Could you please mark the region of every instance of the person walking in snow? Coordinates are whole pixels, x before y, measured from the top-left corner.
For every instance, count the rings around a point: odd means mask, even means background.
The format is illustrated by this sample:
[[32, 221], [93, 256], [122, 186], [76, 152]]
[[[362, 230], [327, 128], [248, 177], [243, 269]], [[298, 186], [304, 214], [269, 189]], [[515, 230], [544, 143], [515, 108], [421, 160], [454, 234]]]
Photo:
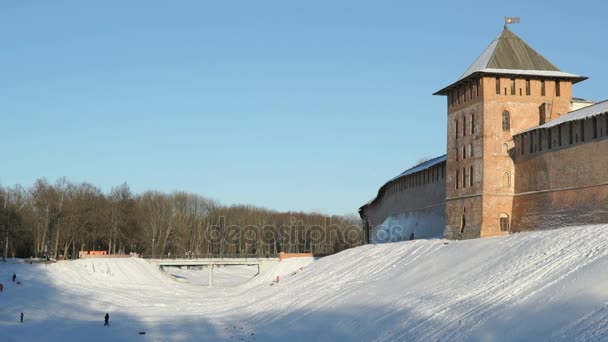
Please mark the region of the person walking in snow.
[[0, 293], [4, 292], [3, 291], [3, 285], [4, 284], [0, 283]]
[[104, 318], [104, 326], [109, 326], [109, 315], [107, 312]]
[[24, 314], [25, 313], [21, 312], [20, 317], [20, 322], [23, 323], [24, 318]]
[[12, 277], [12, 281], [15, 282], [16, 280], [16, 274], [14, 273]]

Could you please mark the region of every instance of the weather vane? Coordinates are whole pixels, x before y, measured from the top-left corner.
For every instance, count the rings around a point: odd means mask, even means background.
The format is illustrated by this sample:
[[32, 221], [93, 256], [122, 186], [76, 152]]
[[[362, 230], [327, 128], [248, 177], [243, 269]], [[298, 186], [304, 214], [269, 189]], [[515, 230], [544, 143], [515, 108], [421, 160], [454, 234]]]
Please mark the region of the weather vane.
[[520, 18], [518, 17], [505, 17], [505, 23], [504, 27], [506, 30], [507, 26], [507, 25], [511, 24], [520, 23]]

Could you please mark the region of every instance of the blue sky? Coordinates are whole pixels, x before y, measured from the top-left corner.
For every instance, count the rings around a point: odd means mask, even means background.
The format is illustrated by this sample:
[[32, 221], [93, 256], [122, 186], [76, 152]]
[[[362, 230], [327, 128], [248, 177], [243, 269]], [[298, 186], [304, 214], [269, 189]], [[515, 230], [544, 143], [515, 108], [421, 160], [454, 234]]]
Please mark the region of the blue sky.
[[423, 158], [445, 154], [446, 100], [430, 94], [456, 80], [501, 30], [504, 16], [521, 16], [522, 22], [511, 29], [564, 71], [585, 75], [591, 78], [575, 87], [575, 96], [597, 100], [608, 99], [605, 82], [608, 77], [605, 15], [608, 5], [601, 1], [580, 1], [531, 3], [517, 0], [500, 3], [481, 1], [413, 2], [405, 1], [315, 1], [41, 1], [2, 0], [0, 10], [0, 185], [29, 185], [42, 176], [53, 182], [62, 175], [75, 182], [87, 181], [105, 190], [126, 181], [136, 193], [151, 189], [163, 191], [183, 190], [207, 196], [226, 204], [245, 203], [280, 210], [316, 211], [334, 214], [353, 213], [374, 195], [381, 184]]

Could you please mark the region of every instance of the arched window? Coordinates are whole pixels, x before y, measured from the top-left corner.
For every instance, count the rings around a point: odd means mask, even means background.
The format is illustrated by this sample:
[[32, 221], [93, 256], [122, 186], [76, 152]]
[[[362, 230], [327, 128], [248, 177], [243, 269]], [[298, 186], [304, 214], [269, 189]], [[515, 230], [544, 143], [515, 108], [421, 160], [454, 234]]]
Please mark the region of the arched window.
[[504, 156], [508, 156], [509, 154], [508, 149], [509, 151], [509, 148], [508, 143], [503, 143], [502, 146], [502, 153]]
[[508, 231], [510, 230], [510, 226], [509, 217], [507, 214], [503, 213], [501, 213], [500, 216], [500, 230], [503, 231]]
[[508, 111], [504, 111], [502, 115], [502, 127], [503, 131], [507, 131], [510, 130], [510, 114]]
[[503, 187], [508, 188], [512, 187], [511, 186], [511, 176], [509, 172], [505, 172], [503, 175]]

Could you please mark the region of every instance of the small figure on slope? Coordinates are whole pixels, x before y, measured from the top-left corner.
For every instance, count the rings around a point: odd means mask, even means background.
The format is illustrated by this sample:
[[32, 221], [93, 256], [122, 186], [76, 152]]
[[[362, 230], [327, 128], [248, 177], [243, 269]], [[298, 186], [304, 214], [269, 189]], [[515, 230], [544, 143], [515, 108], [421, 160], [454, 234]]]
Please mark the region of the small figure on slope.
[[12, 277], [12, 281], [15, 282], [16, 280], [16, 274], [14, 273]]
[[20, 322], [23, 323], [24, 318], [24, 314], [22, 311], [20, 314]]
[[0, 283], [0, 293], [4, 292], [3, 291], [3, 285], [4, 284]]
[[107, 312], [104, 318], [104, 326], [109, 326], [109, 315]]

